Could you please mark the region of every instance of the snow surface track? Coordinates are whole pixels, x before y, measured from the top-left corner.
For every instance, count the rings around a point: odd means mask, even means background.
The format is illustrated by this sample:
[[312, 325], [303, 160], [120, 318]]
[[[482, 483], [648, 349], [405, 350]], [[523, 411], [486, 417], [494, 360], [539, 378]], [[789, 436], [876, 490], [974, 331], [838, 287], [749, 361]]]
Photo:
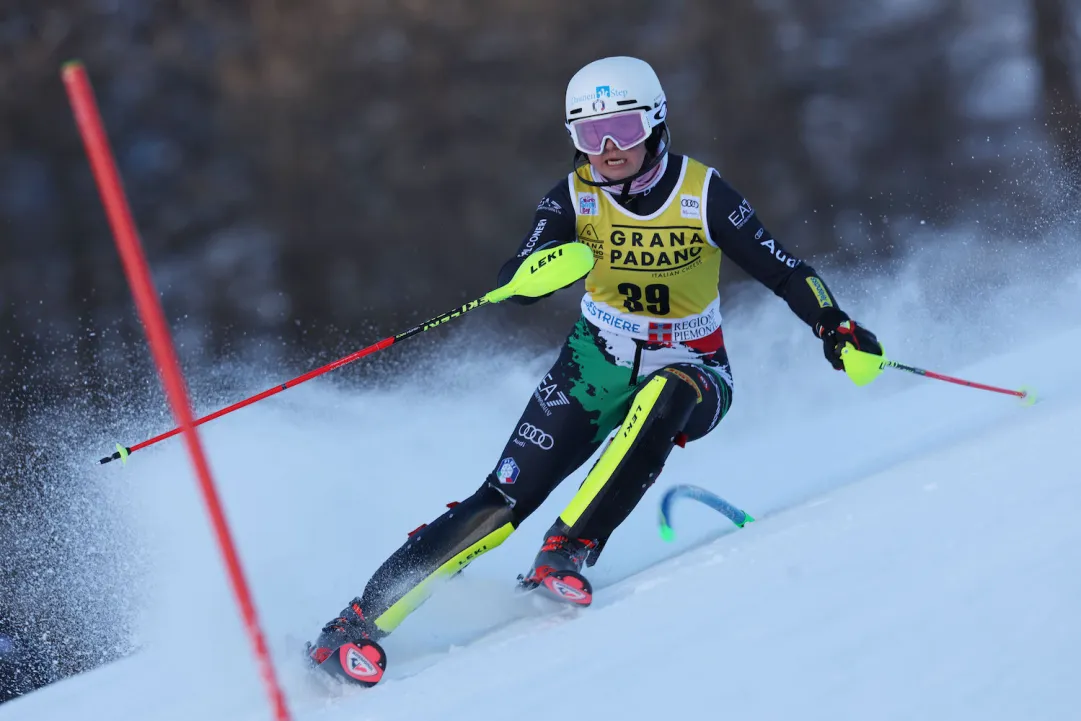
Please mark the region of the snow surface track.
[[[583, 476], [576, 474], [503, 547], [475, 562], [387, 639], [388, 676], [377, 689], [326, 694], [302, 669], [293, 638], [306, 638], [361, 589], [370, 572], [417, 526], [472, 491], [489, 470], [532, 387], [554, 355], [479, 359], [394, 389], [354, 393], [318, 381], [209, 425], [203, 435], [295, 716], [320, 721], [416, 719], [549, 719], [556, 713], [585, 718], [898, 719], [1060, 719], [1076, 716], [1081, 674], [1081, 574], [1077, 574], [1081, 502], [1075, 459], [1081, 408], [1076, 359], [1081, 351], [1081, 285], [1075, 277], [1053, 287], [1016, 282], [962, 305], [937, 304], [911, 279], [876, 289], [890, 303], [859, 309], [896, 359], [999, 384], [1031, 383], [1044, 399], [1031, 409], [1002, 397], [890, 372], [869, 388], [857, 389], [825, 366], [819, 346], [774, 298], [732, 314], [726, 328], [737, 384], [734, 410], [711, 437], [675, 452], [657, 486], [690, 481], [715, 490], [761, 520], [737, 532], [718, 514], [690, 503], [675, 506], [676, 543], [664, 544], [655, 530], [656, 490], [618, 531], [591, 577], [599, 588], [593, 609], [564, 611], [513, 594], [513, 580], [526, 568], [546, 529]], [[121, 484], [150, 560], [140, 654], [0, 706], [0, 719], [266, 719], [269, 715], [180, 443], [138, 453], [125, 469], [103, 467], [100, 481]]]

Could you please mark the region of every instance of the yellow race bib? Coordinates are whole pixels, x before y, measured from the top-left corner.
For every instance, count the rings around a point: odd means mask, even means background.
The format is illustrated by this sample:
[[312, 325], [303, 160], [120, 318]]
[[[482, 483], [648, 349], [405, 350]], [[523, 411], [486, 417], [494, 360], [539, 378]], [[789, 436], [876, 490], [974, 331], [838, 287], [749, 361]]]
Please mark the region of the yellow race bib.
[[[573, 171], [568, 178], [576, 214], [578, 239], [592, 248], [597, 263], [586, 279], [586, 292], [581, 303], [584, 316], [595, 325], [618, 334], [649, 341], [684, 343], [709, 336], [721, 327], [718, 286], [721, 252], [709, 236], [706, 220], [706, 201], [711, 168], [684, 156], [680, 176], [670, 196], [657, 211], [647, 216], [634, 215], [617, 204], [604, 189], [584, 184]], [[594, 173], [588, 165], [576, 172]]]

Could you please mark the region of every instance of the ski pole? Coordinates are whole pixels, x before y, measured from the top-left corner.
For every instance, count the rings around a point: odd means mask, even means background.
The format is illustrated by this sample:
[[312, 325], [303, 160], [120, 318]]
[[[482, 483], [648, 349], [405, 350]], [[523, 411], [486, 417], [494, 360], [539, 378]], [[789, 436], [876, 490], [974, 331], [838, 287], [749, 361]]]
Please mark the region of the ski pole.
[[842, 360], [847, 374], [858, 385], [865, 385], [869, 383], [887, 367], [921, 376], [968, 387], [1017, 397], [1028, 405], [1035, 403], [1036, 397], [1032, 389], [1026, 388], [1015, 390], [979, 383], [946, 375], [893, 361], [885, 357], [860, 351], [849, 344], [842, 351]]
[[915, 367], [906, 365], [890, 360], [885, 360], [883, 365], [899, 370], [934, 379], [982, 390], [1013, 396], [1026, 401], [1035, 402], [1035, 396], [1031, 389], [1023, 388], [1016, 390], [1003, 388], [984, 384], [962, 379]]
[[[496, 303], [516, 295], [539, 297], [577, 281], [591, 270], [594, 262], [592, 251], [588, 246], [578, 242], [565, 244], [537, 254], [521, 265], [510, 282], [489, 292], [483, 296], [335, 361], [195, 420], [193, 425], [198, 426], [255, 403], [409, 338], [442, 325], [484, 305]], [[129, 447], [125, 447], [118, 443], [113, 454], [99, 460], [100, 465], [118, 459], [125, 461], [130, 454], [179, 434], [181, 428], [174, 429]]]

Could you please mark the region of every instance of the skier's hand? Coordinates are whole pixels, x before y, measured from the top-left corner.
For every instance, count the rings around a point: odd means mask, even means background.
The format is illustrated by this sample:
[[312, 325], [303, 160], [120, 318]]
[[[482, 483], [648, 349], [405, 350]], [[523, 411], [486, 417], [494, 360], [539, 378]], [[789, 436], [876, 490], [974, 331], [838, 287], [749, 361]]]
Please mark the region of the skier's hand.
[[858, 350], [877, 355], [883, 355], [882, 348], [874, 334], [848, 317], [844, 312], [831, 307], [824, 312], [814, 327], [815, 334], [822, 339], [824, 354], [826, 358], [836, 370], [845, 370], [842, 361], [842, 351], [846, 344], [850, 344]]

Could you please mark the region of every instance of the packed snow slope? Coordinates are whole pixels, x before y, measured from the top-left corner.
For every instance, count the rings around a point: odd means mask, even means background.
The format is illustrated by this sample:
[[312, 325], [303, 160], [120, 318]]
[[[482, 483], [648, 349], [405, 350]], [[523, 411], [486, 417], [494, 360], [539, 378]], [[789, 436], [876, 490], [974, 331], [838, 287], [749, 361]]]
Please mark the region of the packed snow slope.
[[[558, 610], [512, 591], [515, 576], [526, 569], [545, 531], [584, 474], [573, 475], [509, 541], [450, 582], [385, 642], [390, 664], [385, 682], [373, 690], [328, 693], [304, 671], [297, 645], [362, 589], [366, 578], [412, 529], [474, 490], [494, 464], [527, 396], [556, 353], [529, 358], [499, 353], [409, 375], [407, 384], [349, 392], [318, 381], [204, 427], [204, 438], [293, 713], [311, 721], [595, 718], [886, 719], [1063, 719], [1077, 716], [1081, 653], [1077, 441], [1081, 410], [1077, 360], [1081, 351], [1081, 285], [1075, 275], [1052, 284], [1008, 282], [979, 296], [929, 297], [923, 282], [900, 276], [846, 303], [878, 333], [895, 359], [1001, 385], [1032, 384], [1043, 398], [1035, 405], [891, 371], [861, 390], [825, 365], [818, 342], [773, 298], [745, 305], [726, 327], [737, 385], [734, 409], [715, 434], [674, 453], [657, 487], [696, 482], [760, 518], [740, 532], [710, 510], [689, 503], [675, 506], [676, 542], [666, 545], [655, 530], [656, 488], [615, 535], [591, 575], [598, 589], [593, 608], [580, 612]], [[246, 720], [270, 717], [181, 445], [170, 443], [134, 455], [126, 468], [103, 467], [100, 481], [119, 485], [152, 567], [130, 592], [145, 595], [139, 654], [0, 706], [0, 719]]]

